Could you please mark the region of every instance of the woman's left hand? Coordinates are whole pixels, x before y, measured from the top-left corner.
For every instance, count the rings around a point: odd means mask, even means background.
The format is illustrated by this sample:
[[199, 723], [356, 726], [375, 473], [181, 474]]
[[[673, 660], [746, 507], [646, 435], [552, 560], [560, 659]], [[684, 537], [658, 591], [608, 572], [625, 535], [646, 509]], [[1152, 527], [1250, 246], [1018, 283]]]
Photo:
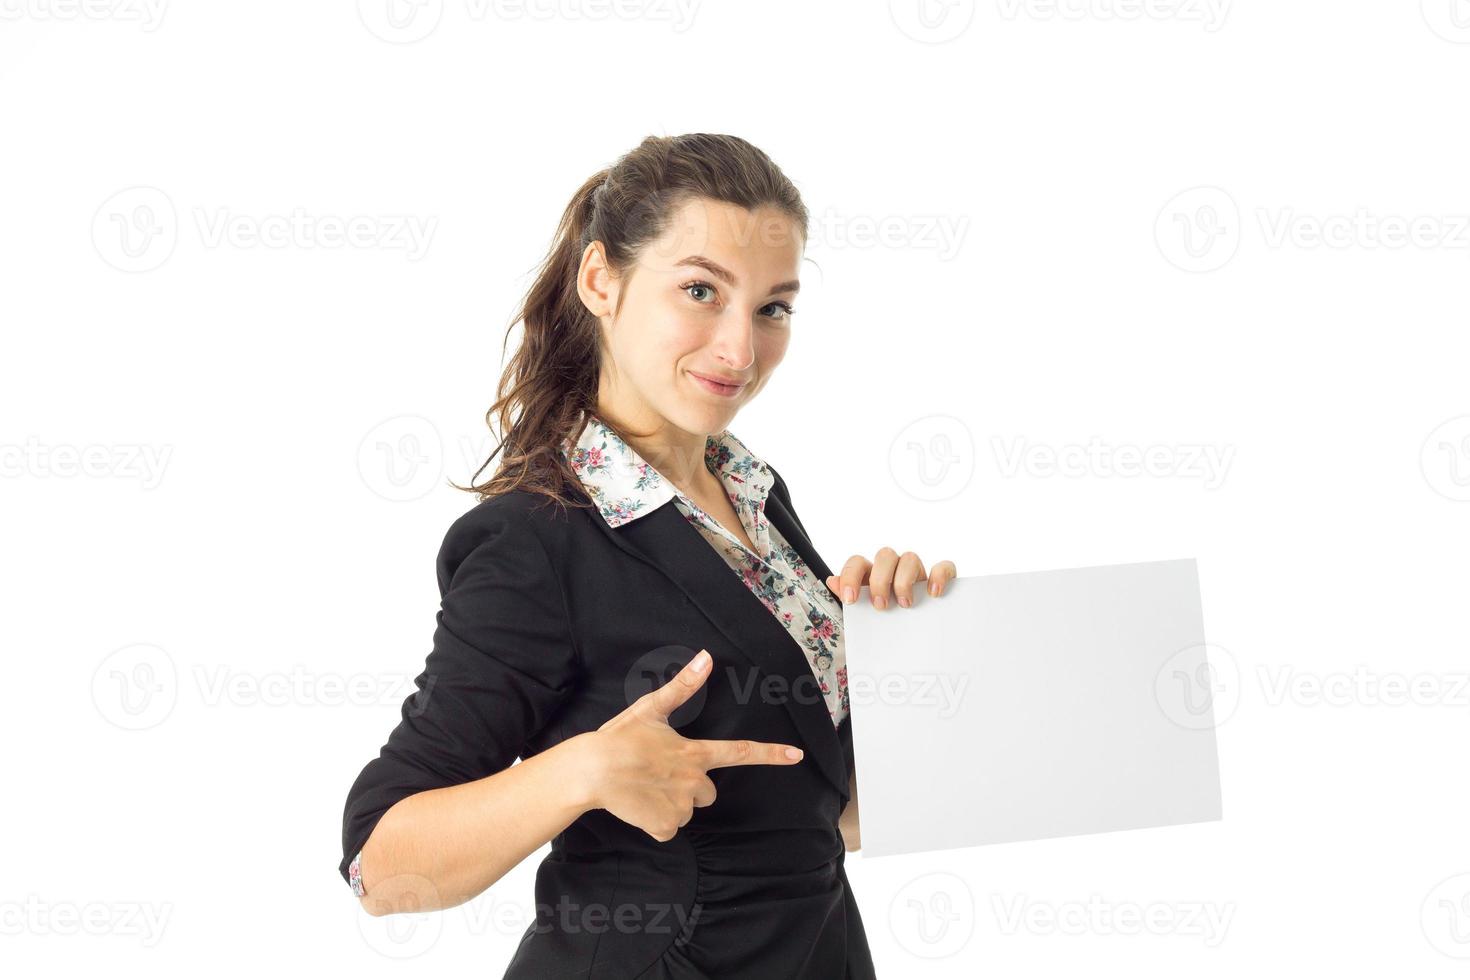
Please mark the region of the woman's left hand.
[[900, 554], [888, 547], [882, 547], [871, 562], [860, 555], [854, 555], [847, 561], [839, 575], [830, 576], [826, 581], [827, 587], [847, 605], [856, 601], [860, 585], [868, 585], [874, 608], [885, 609], [895, 593], [899, 606], [911, 607], [914, 582], [927, 580], [929, 593], [934, 596], [941, 595], [946, 584], [958, 574], [952, 561], [942, 560], [928, 573], [918, 555], [912, 552]]

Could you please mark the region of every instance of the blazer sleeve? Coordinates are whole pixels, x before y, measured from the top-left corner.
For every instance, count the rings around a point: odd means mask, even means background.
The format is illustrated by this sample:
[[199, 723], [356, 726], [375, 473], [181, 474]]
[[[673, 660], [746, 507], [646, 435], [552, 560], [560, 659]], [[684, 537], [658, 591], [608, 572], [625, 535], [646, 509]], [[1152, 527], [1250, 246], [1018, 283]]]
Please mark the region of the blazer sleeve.
[[348, 869], [384, 813], [401, 799], [423, 791], [473, 781], [509, 767], [522, 753], [526, 741], [546, 725], [573, 691], [581, 671], [562, 589], [543, 544], [524, 512], [491, 511], [483, 503], [454, 522], [445, 537], [437, 561], [441, 603], [430, 653], [401, 709], [401, 718], [376, 757], [366, 764], [349, 791], [343, 817], [341, 876], [352, 885]]

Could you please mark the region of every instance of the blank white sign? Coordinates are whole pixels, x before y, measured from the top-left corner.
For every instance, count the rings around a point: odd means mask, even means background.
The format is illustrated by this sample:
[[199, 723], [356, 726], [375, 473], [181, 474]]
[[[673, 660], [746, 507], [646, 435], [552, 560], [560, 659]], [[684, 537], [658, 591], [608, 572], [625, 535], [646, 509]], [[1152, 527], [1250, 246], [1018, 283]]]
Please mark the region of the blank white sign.
[[1220, 783], [1196, 562], [1185, 559], [1035, 572], [956, 578], [938, 599], [915, 587], [913, 607], [872, 608], [867, 587], [843, 613], [863, 856], [880, 856], [1221, 819]]

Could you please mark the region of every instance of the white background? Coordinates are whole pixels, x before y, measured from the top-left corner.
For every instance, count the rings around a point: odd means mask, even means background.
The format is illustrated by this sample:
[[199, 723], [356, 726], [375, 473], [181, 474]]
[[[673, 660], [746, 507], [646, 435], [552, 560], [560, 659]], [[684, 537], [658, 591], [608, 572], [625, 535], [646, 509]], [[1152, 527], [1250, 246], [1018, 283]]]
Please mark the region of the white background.
[[[459, 970], [498, 977], [529, 919], [535, 857], [472, 903], [416, 922], [366, 917], [338, 874], [341, 808], [352, 779], [385, 738], [428, 648], [438, 599], [433, 561], [445, 528], [474, 498], [457, 490], [492, 447], [484, 424], [511, 312], [575, 187], [648, 134], [734, 132], [768, 151], [803, 190], [814, 223], [788, 361], [731, 428], [779, 469], [828, 564], [889, 545], [972, 574], [1197, 556], [1208, 639], [1231, 655], [1215, 683], [1224, 797], [1223, 822], [847, 863], [882, 977], [1236, 977], [1262, 971], [1462, 976], [1470, 952], [1470, 852], [1465, 848], [1470, 414], [1467, 325], [1470, 3], [1139, 0], [835, 3], [428, 4], [394, 28], [381, 4], [0, 1], [0, 310], [6, 368], [0, 391], [7, 787], [1, 814], [0, 931], [8, 973], [263, 976], [281, 970], [372, 977]], [[366, 240], [330, 248], [313, 229], [363, 217]], [[393, 229], [406, 220], [432, 232], [416, 245]], [[1149, 473], [1118, 469], [1155, 446]], [[296, 213], [302, 230], [260, 241]]]

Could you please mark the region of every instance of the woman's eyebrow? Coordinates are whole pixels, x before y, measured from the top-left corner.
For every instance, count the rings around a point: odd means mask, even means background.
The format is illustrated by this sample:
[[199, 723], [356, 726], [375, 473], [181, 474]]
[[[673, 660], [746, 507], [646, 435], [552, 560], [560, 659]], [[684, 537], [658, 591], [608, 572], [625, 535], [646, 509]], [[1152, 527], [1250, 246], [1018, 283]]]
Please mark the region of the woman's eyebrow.
[[[721, 279], [733, 287], [738, 288], [738, 281], [732, 273], [714, 261], [700, 255], [692, 255], [681, 260], [677, 265], [690, 265], [703, 268], [716, 277]], [[800, 288], [799, 280], [791, 280], [786, 282], [778, 283], [770, 289], [768, 293], [798, 292]]]

